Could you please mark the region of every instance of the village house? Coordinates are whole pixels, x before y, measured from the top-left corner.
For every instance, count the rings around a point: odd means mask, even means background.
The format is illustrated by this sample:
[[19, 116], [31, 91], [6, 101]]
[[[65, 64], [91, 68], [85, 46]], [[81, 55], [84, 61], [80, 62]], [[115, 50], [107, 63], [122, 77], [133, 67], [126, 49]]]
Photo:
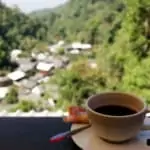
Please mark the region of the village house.
[[79, 50], [91, 49], [92, 47], [92, 45], [90, 44], [77, 42], [73, 42], [75, 43], [72, 43], [71, 48], [74, 49], [81, 49]]
[[32, 80], [26, 79], [22, 79], [24, 80], [20, 81], [20, 83], [19, 83], [21, 88], [29, 89], [30, 90], [34, 88], [37, 84], [38, 83]]
[[37, 65], [36, 69], [40, 71], [41, 74], [45, 75], [49, 75], [51, 72], [55, 67], [53, 63], [39, 62]]
[[57, 45], [62, 46], [64, 46], [65, 42], [66, 41], [61, 41], [63, 40], [59, 41], [58, 41]]
[[24, 72], [20, 70], [15, 70], [17, 71], [12, 72], [7, 75], [8, 77], [9, 78], [13, 81], [18, 81], [22, 79], [26, 76], [25, 72]]
[[31, 58], [29, 57], [26, 57], [22, 58], [18, 58], [16, 61], [16, 62], [19, 66], [23, 64], [27, 64], [31, 62]]
[[32, 94], [33, 94], [41, 96], [44, 94], [44, 88], [42, 86], [38, 85], [32, 89]]
[[58, 57], [50, 56], [43, 62], [47, 63], [54, 64], [54, 67], [57, 68], [62, 68], [66, 67], [66, 64], [67, 66], [70, 61], [68, 57], [62, 56], [64, 57]]
[[23, 51], [19, 49], [15, 49], [11, 51], [10, 56], [10, 60], [13, 62], [17, 62], [15, 61], [19, 58], [18, 57], [22, 52]]
[[41, 100], [41, 98], [43, 95], [45, 90], [44, 89], [42, 85], [38, 84], [34, 85], [33, 84], [29, 87], [30, 86], [27, 87], [26, 85], [26, 88], [22, 87], [19, 88], [19, 99], [22, 100], [28, 100], [35, 101], [35, 102], [39, 100]]
[[39, 55], [38, 53], [36, 57], [37, 61], [41, 61], [45, 60], [48, 56], [48, 54], [46, 53], [39, 53]]
[[57, 53], [59, 48], [61, 47], [58, 45], [53, 45], [48, 47], [50, 52], [53, 53]]
[[70, 52], [72, 54], [78, 54], [82, 51], [84, 50], [88, 50], [92, 48], [92, 45], [87, 43], [74, 42], [74, 44], [73, 42], [70, 46], [69, 44], [65, 49], [66, 54], [67, 53]]
[[6, 76], [0, 76], [0, 87], [4, 87], [12, 85], [12, 80]]
[[20, 64], [19, 69], [23, 71], [24, 72], [29, 73], [31, 70], [32, 72], [34, 68], [35, 70], [36, 63], [34, 62], [26, 62], [28, 63]]
[[9, 87], [0, 87], [0, 100], [3, 100], [5, 98], [9, 91]]
[[80, 54], [80, 50], [77, 49], [73, 49], [68, 52], [71, 54]]
[[59, 41], [59, 42], [53, 45], [49, 45], [48, 48], [51, 53], [58, 53], [59, 48], [62, 48], [64, 46], [65, 42], [63, 41]]

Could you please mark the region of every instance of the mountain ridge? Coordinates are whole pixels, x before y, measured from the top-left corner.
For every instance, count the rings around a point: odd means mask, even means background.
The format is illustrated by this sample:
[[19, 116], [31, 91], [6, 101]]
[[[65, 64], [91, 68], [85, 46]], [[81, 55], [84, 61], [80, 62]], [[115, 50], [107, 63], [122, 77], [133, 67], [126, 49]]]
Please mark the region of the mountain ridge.
[[[75, 0], [70, 0], [68, 2], [53, 9], [46, 9], [46, 11], [41, 11], [30, 14], [31, 17], [35, 17], [38, 18], [46, 23], [49, 29], [48, 35], [48, 39], [49, 43], [50, 41], [54, 42], [61, 39], [65, 39], [69, 41], [76, 40], [89, 42], [93, 42], [90, 44], [95, 44], [93, 40], [100, 40], [105, 39], [106, 34], [102, 32], [103, 33], [98, 33], [105, 30], [101, 28], [106, 28], [106, 32], [111, 29], [112, 24], [115, 22], [115, 16], [120, 14], [119, 13], [123, 11], [124, 7], [122, 0], [81, 0], [83, 1]], [[101, 35], [95, 39], [87, 39], [87, 37], [93, 36], [90, 34], [96, 34]], [[107, 29], [108, 25], [110, 27]], [[93, 30], [98, 30], [94, 33], [95, 31]]]

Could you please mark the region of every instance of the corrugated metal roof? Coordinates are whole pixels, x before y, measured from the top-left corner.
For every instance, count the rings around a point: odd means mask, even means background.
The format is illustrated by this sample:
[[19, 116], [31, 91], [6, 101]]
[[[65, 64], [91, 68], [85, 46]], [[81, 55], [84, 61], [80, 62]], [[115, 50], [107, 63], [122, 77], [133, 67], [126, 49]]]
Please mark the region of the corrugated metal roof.
[[34, 69], [34, 68], [36, 65], [36, 63], [28, 62], [30, 63], [25, 63], [20, 65], [19, 69], [25, 72], [29, 71], [33, 69]]
[[22, 71], [18, 70], [17, 70], [13, 72], [9, 74], [8, 73], [8, 78], [9, 78], [14, 81], [21, 79], [21, 78], [25, 77], [26, 74]]
[[37, 65], [37, 69], [43, 71], [47, 71], [51, 70], [54, 66], [54, 64], [52, 63], [47, 63], [41, 62]]

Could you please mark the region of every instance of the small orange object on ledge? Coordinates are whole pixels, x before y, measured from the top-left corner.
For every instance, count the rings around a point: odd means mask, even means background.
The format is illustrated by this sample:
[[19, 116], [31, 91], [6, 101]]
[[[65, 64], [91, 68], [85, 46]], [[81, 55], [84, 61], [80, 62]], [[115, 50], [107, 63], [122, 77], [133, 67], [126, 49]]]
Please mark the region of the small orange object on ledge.
[[84, 108], [77, 106], [72, 106], [68, 108], [69, 115], [75, 115], [76, 116], [81, 114], [82, 113], [86, 113], [86, 110]]
[[88, 124], [89, 122], [88, 116], [86, 110], [84, 108], [76, 106], [72, 106], [68, 108], [68, 110], [69, 116], [64, 117], [63, 120], [64, 122], [69, 123], [81, 123]]

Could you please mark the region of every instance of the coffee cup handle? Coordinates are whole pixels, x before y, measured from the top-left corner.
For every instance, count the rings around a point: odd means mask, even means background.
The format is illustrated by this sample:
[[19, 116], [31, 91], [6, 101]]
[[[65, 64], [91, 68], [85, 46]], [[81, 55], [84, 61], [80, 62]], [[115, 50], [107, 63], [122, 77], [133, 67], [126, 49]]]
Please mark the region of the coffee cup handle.
[[[150, 115], [148, 115], [146, 115], [144, 124], [142, 127], [142, 130], [150, 130]], [[146, 113], [147, 114], [149, 113], [150, 114], [150, 110], [149, 108], [148, 110], [147, 108]], [[148, 118], [149, 118], [149, 119], [148, 120]]]

